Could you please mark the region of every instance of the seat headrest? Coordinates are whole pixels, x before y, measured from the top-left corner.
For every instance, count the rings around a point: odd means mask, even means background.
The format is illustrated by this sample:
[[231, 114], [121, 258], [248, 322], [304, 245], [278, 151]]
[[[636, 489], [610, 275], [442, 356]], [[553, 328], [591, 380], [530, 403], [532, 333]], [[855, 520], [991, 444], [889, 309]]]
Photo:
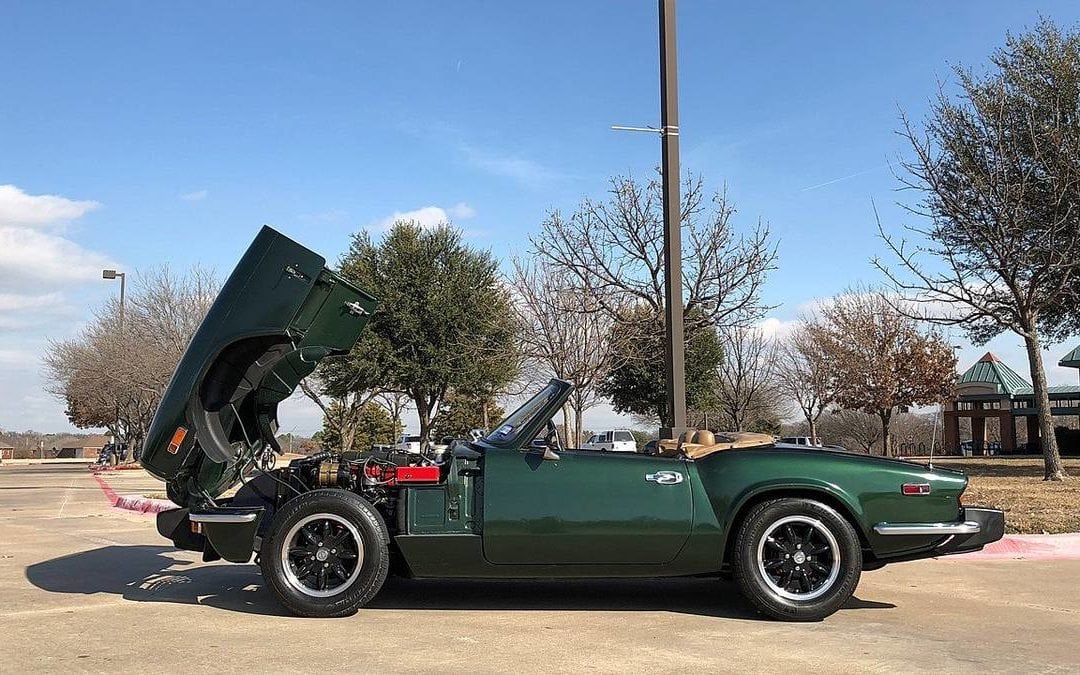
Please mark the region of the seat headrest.
[[679, 440], [679, 444], [697, 442], [693, 440], [695, 435], [696, 435], [697, 431], [692, 429], [688, 429], [680, 435]]
[[707, 429], [698, 431], [694, 434], [692, 443], [708, 446], [714, 445], [716, 442], [715, 435]]

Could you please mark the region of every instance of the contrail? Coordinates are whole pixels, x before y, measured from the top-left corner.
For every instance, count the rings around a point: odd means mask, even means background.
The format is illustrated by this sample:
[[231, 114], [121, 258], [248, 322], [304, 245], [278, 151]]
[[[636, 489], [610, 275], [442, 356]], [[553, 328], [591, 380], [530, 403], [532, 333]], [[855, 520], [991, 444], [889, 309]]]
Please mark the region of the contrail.
[[825, 182], [800, 189], [800, 192], [804, 192], [813, 190], [847, 180], [891, 166], [887, 163], [872, 168], [861, 171], [845, 176], [830, 180]]

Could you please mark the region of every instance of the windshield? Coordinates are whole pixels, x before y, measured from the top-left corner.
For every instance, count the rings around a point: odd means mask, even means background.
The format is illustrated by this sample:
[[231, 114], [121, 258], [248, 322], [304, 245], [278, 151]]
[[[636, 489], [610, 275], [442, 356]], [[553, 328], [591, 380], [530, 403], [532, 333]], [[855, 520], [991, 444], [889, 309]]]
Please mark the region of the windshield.
[[552, 399], [559, 396], [561, 390], [557, 383], [553, 381], [533, 397], [508, 416], [496, 429], [485, 437], [487, 441], [502, 445], [514, 442], [522, 430], [530, 424], [547, 406]]

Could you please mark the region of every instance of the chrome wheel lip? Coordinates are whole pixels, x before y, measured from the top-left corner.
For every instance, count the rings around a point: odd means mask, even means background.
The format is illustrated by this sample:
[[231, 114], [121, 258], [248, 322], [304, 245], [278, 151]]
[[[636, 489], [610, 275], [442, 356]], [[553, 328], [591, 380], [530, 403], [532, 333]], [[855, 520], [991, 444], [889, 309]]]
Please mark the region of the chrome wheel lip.
[[[347, 590], [359, 577], [364, 562], [364, 547], [358, 528], [344, 517], [329, 513], [316, 513], [303, 518], [292, 526], [283, 538], [280, 553], [280, 562], [286, 582], [295, 590], [310, 597], [323, 598], [335, 596]], [[348, 579], [333, 587], [322, 590], [310, 587], [303, 583], [296, 573], [290, 561], [289, 550], [298, 538], [303, 527], [311, 522], [320, 520], [328, 520], [343, 526], [349, 533], [355, 545], [357, 556], [355, 566]]]
[[[797, 601], [808, 601], [816, 599], [830, 591], [839, 577], [841, 565], [841, 557], [840, 548], [836, 538], [831, 531], [821, 520], [808, 516], [792, 515], [778, 519], [768, 526], [760, 538], [756, 549], [756, 559], [758, 571], [765, 583], [773, 593], [785, 599]], [[807, 592], [792, 592], [776, 583], [765, 569], [765, 560], [764, 551], [766, 543], [776, 530], [789, 523], [798, 523], [808, 525], [821, 534], [828, 544], [832, 558], [832, 563], [827, 578], [819, 588]]]

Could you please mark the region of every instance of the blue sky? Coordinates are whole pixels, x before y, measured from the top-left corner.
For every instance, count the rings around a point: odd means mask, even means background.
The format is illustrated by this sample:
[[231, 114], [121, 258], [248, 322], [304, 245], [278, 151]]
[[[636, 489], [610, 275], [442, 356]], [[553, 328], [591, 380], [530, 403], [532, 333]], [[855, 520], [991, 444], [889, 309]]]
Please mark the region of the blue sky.
[[[504, 257], [520, 252], [549, 208], [571, 209], [583, 195], [599, 195], [612, 174], [650, 175], [659, 160], [659, 141], [650, 135], [610, 132], [609, 125], [658, 123], [656, 5], [653, 0], [523, 3], [433, 2], [245, 3], [42, 2], [5, 4], [0, 25], [0, 186], [0, 261], [0, 428], [66, 429], [62, 404], [42, 393], [39, 356], [47, 339], [68, 337], [116, 287], [99, 279], [102, 265], [131, 270], [167, 263], [178, 269], [200, 262], [225, 274], [262, 223], [271, 223], [334, 260], [357, 228], [375, 228], [397, 213], [448, 214], [474, 242]], [[895, 133], [900, 108], [918, 120], [952, 63], [980, 65], [1008, 31], [1032, 25], [1041, 13], [1069, 26], [1080, 20], [1080, 6], [1070, 2], [730, 3], [682, 0], [679, 7], [682, 166], [729, 190], [744, 227], [765, 219], [780, 242], [780, 267], [767, 285], [766, 300], [779, 306], [770, 325], [783, 325], [810, 304], [857, 282], [879, 280], [868, 261], [879, 249], [870, 201], [874, 200], [890, 229], [905, 222], [889, 163], [906, 150]], [[1007, 335], [989, 346], [1023, 373], [1025, 364], [1019, 341]], [[306, 432], [318, 425], [311, 411], [296, 407], [293, 425]], [[593, 428], [616, 422], [610, 411], [601, 408], [588, 422]], [[1075, 371], [1051, 369], [1052, 381], [1074, 381]], [[960, 357], [967, 365], [984, 350], [967, 348]], [[1054, 362], [1070, 345], [1049, 349]]]

